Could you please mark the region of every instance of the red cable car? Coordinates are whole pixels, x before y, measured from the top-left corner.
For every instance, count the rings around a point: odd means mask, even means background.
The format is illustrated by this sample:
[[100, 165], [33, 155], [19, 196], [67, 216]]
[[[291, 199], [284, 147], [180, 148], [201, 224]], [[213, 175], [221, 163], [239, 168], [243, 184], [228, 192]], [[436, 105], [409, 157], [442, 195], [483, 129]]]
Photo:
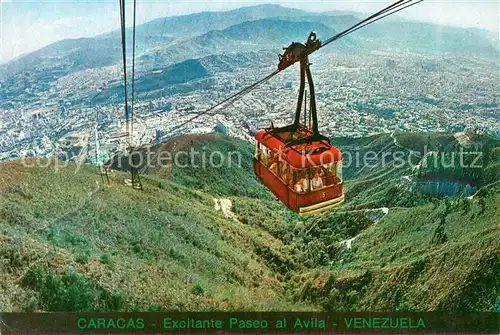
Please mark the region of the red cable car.
[[[316, 49], [320, 44], [313, 31], [305, 45], [300, 43], [292, 43], [280, 57], [279, 69], [283, 69], [296, 62], [300, 62], [300, 88], [294, 123], [290, 125], [276, 128], [272, 125], [268, 128], [259, 130], [255, 138], [254, 171], [262, 183], [281, 201], [293, 211], [303, 215], [317, 213], [337, 206], [344, 201], [344, 196], [342, 174], [342, 153], [336, 147], [332, 146], [328, 138], [320, 134], [318, 128], [314, 87], [309, 67], [308, 54]], [[308, 82], [310, 95], [309, 119], [304, 110], [304, 121], [300, 120], [305, 88], [305, 76]]]

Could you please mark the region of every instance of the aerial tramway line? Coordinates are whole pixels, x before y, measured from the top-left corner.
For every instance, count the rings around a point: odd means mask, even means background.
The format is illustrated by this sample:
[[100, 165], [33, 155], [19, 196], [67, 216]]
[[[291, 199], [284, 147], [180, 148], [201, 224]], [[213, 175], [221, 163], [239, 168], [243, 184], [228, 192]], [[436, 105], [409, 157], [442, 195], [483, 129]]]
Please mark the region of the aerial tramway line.
[[125, 0], [119, 0], [120, 11], [122, 46], [122, 50], [124, 73], [124, 103], [126, 123], [126, 131], [128, 138], [128, 151], [132, 160], [132, 163], [130, 167], [131, 179], [125, 182], [134, 188], [142, 190], [142, 183], [134, 161], [135, 155], [132, 154], [134, 147], [134, 128], [133, 130], [135, 112], [134, 107], [134, 95], [135, 91], [134, 87], [135, 79], [135, 38], [136, 16], [136, 0], [134, 0], [133, 7], [133, 16], [132, 59], [132, 74], [131, 105], [128, 105], [127, 84], [126, 44], [126, 28], [125, 5]]
[[[342, 166], [343, 156], [339, 149], [332, 145], [329, 139], [320, 133], [316, 105], [314, 86], [310, 69], [309, 55], [323, 47], [355, 31], [386, 17], [423, 1], [424, 0], [399, 0], [343, 31], [322, 42], [318, 40], [315, 32], [311, 32], [305, 43], [294, 42], [284, 50], [283, 54], [279, 56], [278, 68], [270, 74], [173, 128], [172, 132], [225, 104], [234, 102], [279, 73], [296, 63], [300, 64], [300, 79], [299, 94], [293, 123], [283, 127], [274, 127], [272, 123], [270, 127], [258, 131], [255, 137], [254, 171], [259, 180], [282, 202], [290, 209], [303, 215], [317, 213], [339, 205], [344, 201], [344, 192], [342, 174]], [[125, 47], [125, 33], [124, 0], [119, 0], [122, 17], [122, 37], [124, 64], [124, 72], [126, 72]], [[127, 124], [129, 120], [129, 110], [127, 106], [126, 77], [125, 75], [125, 109]], [[135, 0], [134, 1], [134, 23], [133, 27], [134, 41], [133, 57], [135, 57]], [[309, 102], [309, 109], [306, 108], [307, 102], [306, 79], [308, 84]], [[134, 171], [132, 171], [132, 180], [134, 183]], [[132, 77], [134, 70], [134, 65], [132, 66]], [[303, 120], [300, 119], [303, 111]], [[137, 180], [138, 174], [135, 170]]]

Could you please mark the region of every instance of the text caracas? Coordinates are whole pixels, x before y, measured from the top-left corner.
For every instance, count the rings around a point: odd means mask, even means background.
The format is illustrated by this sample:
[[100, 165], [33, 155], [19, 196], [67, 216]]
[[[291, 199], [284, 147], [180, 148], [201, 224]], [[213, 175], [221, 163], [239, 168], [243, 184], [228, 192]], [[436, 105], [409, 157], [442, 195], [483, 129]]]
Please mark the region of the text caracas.
[[115, 318], [112, 317], [108, 318], [94, 318], [91, 317], [87, 318], [79, 318], [77, 321], [77, 327], [80, 329], [144, 329], [145, 326], [143, 318], [125, 318], [121, 317]]

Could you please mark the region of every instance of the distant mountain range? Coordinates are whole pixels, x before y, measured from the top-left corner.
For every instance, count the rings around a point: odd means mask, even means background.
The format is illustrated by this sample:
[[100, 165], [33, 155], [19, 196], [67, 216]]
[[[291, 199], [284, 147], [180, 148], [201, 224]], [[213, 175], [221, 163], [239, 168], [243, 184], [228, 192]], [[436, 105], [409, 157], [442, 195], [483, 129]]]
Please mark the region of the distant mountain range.
[[[152, 65], [151, 61], [158, 67], [193, 58], [198, 58], [210, 55], [219, 55], [254, 52], [266, 50], [274, 51], [276, 55], [283, 52], [281, 47], [288, 45], [293, 41], [304, 42], [310, 31], [315, 31], [321, 36], [332, 36], [337, 32], [333, 29], [320, 23], [308, 21], [293, 21], [278, 19], [262, 19], [241, 23], [222, 30], [212, 30], [204, 34], [173, 44], [166, 48], [161, 50], [156, 49], [152, 52], [147, 52], [141, 56], [139, 61], [143, 61], [146, 68]], [[344, 41], [340, 41], [343, 51], [348, 44]]]
[[284, 17], [298, 17], [310, 15], [313, 13], [297, 9], [283, 7], [278, 5], [268, 4], [248, 7], [244, 7], [228, 11], [212, 12], [201, 12], [188, 15], [160, 18], [149, 22], [137, 27], [137, 30], [148, 31], [161, 31], [163, 34], [170, 35], [175, 38], [180, 38], [191, 37], [205, 33], [211, 30], [221, 30], [244, 22], [269, 18]]
[[[304, 41], [312, 30], [318, 32], [319, 38], [324, 39], [358, 22], [361, 14], [340, 12], [312, 13], [296, 9], [282, 7], [277, 5], [260, 5], [221, 12], [205, 12], [187, 15], [157, 19], [137, 27], [136, 31], [138, 59], [144, 67], [148, 69], [165, 67], [177, 62], [217, 54], [237, 53], [272, 49], [277, 53], [281, 52], [281, 46], [285, 46], [294, 41]], [[466, 29], [401, 20], [382, 21], [355, 32], [347, 38], [331, 46], [328, 51], [347, 51], [346, 46], [354, 46], [357, 50], [372, 49], [379, 49], [415, 52], [450, 52], [471, 53], [483, 56], [498, 56], [498, 47], [491, 35], [477, 29]], [[121, 43], [119, 30], [91, 38], [69, 39], [57, 42], [16, 59], [0, 67], [0, 75], [5, 76], [14, 75], [18, 73], [56, 69], [60, 72], [67, 73], [78, 70], [119, 64], [121, 53]], [[130, 53], [131, 37], [129, 29], [128, 40]]]

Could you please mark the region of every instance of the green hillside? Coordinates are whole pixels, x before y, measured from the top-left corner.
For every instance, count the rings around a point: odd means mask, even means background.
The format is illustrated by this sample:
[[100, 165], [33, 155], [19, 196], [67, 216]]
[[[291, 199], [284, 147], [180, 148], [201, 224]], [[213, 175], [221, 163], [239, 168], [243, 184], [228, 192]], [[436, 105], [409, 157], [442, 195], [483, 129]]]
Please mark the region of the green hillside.
[[[464, 311], [494, 311], [496, 301], [500, 301], [500, 208], [500, 184], [480, 191], [473, 199], [443, 200], [412, 208], [403, 208], [392, 210], [375, 225], [371, 225], [352, 241], [351, 250], [336, 243], [332, 246], [327, 257], [328, 264], [293, 277], [294, 294], [306, 301], [318, 303], [326, 310], [361, 311], [428, 311], [441, 310]], [[320, 228], [314, 227], [311, 232], [318, 231], [325, 245], [331, 241], [330, 236], [324, 234], [328, 224], [322, 221]]]
[[[346, 180], [346, 190], [347, 206], [354, 209], [388, 207], [410, 207], [426, 203], [436, 198], [472, 196], [480, 187], [500, 180], [500, 141], [488, 135], [467, 134], [466, 141], [460, 143], [452, 133], [420, 133], [396, 132], [392, 134], [382, 134], [358, 139], [344, 138], [337, 138], [332, 141], [345, 153], [344, 176]], [[365, 154], [368, 159], [364, 160]]]
[[130, 175], [113, 171], [110, 189], [101, 186], [101, 178], [95, 169], [85, 166], [76, 173], [74, 164], [55, 172], [54, 166], [26, 168], [18, 160], [0, 164], [0, 268], [0, 284], [3, 293], [0, 297], [0, 306], [3, 311], [13, 311], [166, 310], [263, 310], [310, 309], [310, 306], [289, 303], [283, 295], [283, 275], [277, 271], [275, 263], [266, 256], [268, 252], [285, 261], [290, 257], [280, 251], [284, 246], [282, 242], [264, 231], [224, 217], [221, 213], [214, 210], [214, 201], [209, 195], [152, 177], [143, 177], [144, 191], [136, 191], [124, 185], [124, 179]]
[[[192, 189], [197, 189], [218, 196], [244, 196], [254, 198], [272, 199], [271, 193], [267, 192], [264, 186], [258, 182], [253, 173], [253, 147], [251, 143], [213, 133], [214, 134], [191, 135], [184, 135], [175, 137], [151, 147], [142, 147], [135, 151], [143, 157], [139, 172], [174, 182]], [[121, 160], [113, 158], [112, 168], [128, 171], [128, 157], [121, 157]], [[148, 154], [150, 164], [146, 163]], [[212, 155], [212, 161], [214, 165], [210, 164]]]
[[[345, 168], [347, 202], [336, 210], [309, 217], [301, 217], [285, 208], [256, 179], [252, 171], [252, 144], [214, 134], [176, 137], [154, 147], [153, 159], [165, 151], [172, 153], [194, 149], [207, 154], [217, 151], [222, 153], [239, 152], [242, 163], [221, 168], [141, 166], [143, 191], [133, 190], [123, 182], [130, 174], [112, 170], [110, 188], [104, 186], [96, 169], [85, 165], [75, 172], [75, 164], [56, 170], [54, 166], [25, 167], [20, 160], [0, 164], [0, 285], [4, 293], [0, 298], [0, 308], [5, 311], [256, 310], [388, 310], [408, 310], [491, 311], [500, 299], [500, 231], [499, 184], [485, 179], [476, 185], [479, 191], [469, 199], [463, 193], [447, 196], [423, 192], [417, 185], [429, 181], [421, 170], [406, 166], [398, 167], [386, 153], [401, 150], [408, 154], [426, 143], [442, 143], [441, 151], [455, 151], [457, 142], [452, 135], [395, 133], [358, 139], [339, 138], [334, 141], [343, 151], [378, 152], [370, 167], [358, 168], [351, 166]], [[483, 170], [498, 174], [498, 143], [486, 137], [470, 137], [471, 144], [487, 143], [488, 154]], [[230, 203], [229, 213], [220, 210], [221, 198]], [[432, 183], [442, 183], [438, 168]], [[423, 158], [416, 156], [417, 165]]]

